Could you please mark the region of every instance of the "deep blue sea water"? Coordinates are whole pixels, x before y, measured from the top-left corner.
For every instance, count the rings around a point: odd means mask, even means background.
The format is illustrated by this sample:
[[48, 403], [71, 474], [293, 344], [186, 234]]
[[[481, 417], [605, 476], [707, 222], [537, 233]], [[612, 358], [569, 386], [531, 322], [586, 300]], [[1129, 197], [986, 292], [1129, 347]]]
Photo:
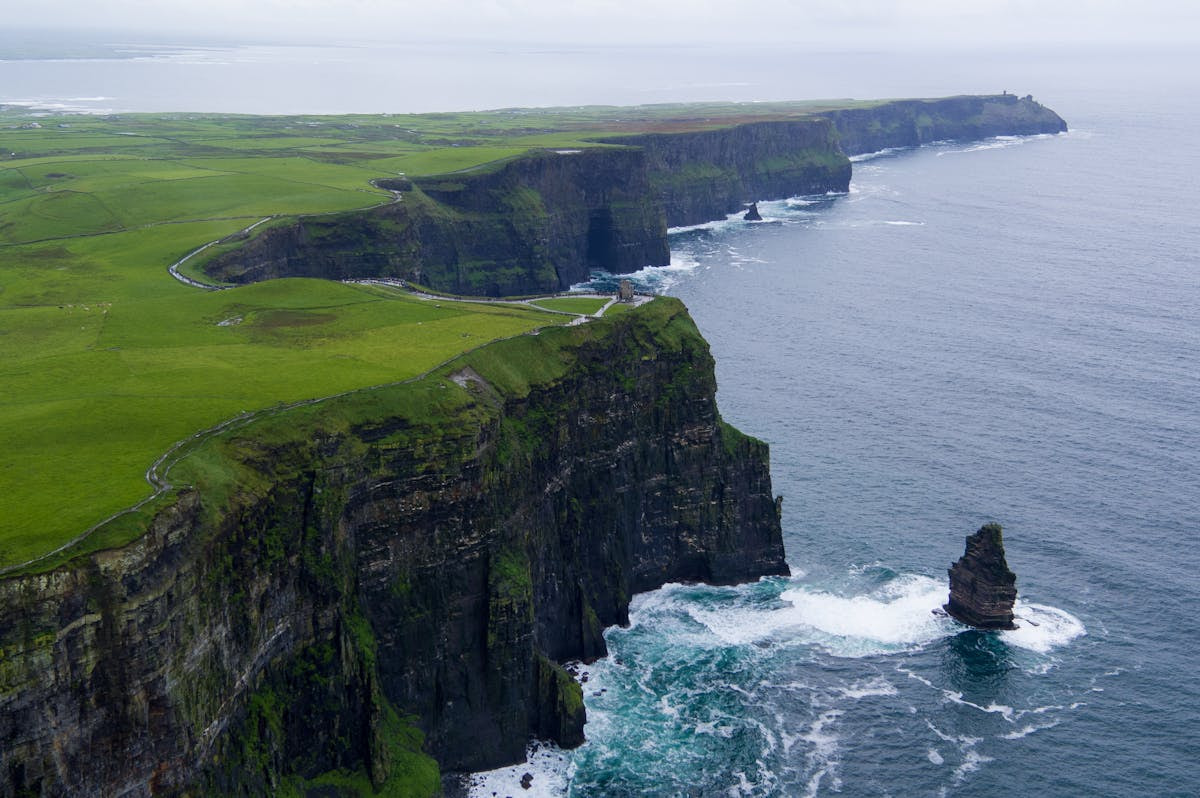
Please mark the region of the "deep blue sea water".
[[[1200, 794], [1200, 689], [1195, 678], [1200, 608], [1200, 155], [1200, 67], [1194, 54], [1065, 52], [916, 56], [679, 48], [602, 51], [509, 46], [485, 52], [401, 46], [394, 48], [149, 48], [138, 59], [0, 61], [0, 101], [90, 109], [297, 112], [448, 110], [521, 104], [940, 95], [958, 92], [1029, 91], [1067, 117], [1072, 132], [1059, 136], [942, 144], [859, 160], [849, 194], [761, 203], [765, 222], [724, 221], [672, 233], [673, 265], [637, 274], [643, 285], [683, 298], [713, 348], [726, 420], [769, 442], [792, 577], [729, 588], [674, 585], [636, 598], [630, 627], [607, 632], [612, 656], [587, 667], [588, 743], [572, 753], [539, 746], [530, 765], [478, 777], [477, 795], [747, 796], [1192, 796]], [[946, 566], [962, 553], [964, 536], [992, 519], [1004, 524], [1009, 562], [1018, 575], [1022, 629], [996, 634], [967, 631], [929, 612], [946, 599]], [[379, 84], [366, 78], [413, 64], [438, 64], [419, 81]], [[524, 772], [535, 774], [531, 791], [517, 784]]]
[[[1073, 129], [1065, 135], [937, 145], [858, 160], [850, 194], [761, 203], [764, 222], [723, 221], [672, 234], [673, 266], [637, 274], [642, 284], [685, 300], [716, 355], [721, 409], [728, 420], [771, 443], [774, 488], [783, 495], [785, 540], [793, 577], [734, 588], [674, 586], [637, 598], [630, 628], [609, 631], [610, 658], [587, 669], [588, 743], [576, 753], [541, 752], [539, 776], [569, 795], [1128, 796], [1200, 795], [1200, 688], [1193, 676], [1200, 651], [1200, 535], [1200, 158], [1188, 143], [1200, 114], [1174, 90], [1042, 98], [1065, 114]], [[963, 551], [963, 537], [993, 519], [1004, 525], [1010, 566], [1018, 573], [1020, 630], [993, 635], [968, 630], [929, 612], [946, 599], [946, 567]], [[512, 785], [488, 779], [476, 795]]]

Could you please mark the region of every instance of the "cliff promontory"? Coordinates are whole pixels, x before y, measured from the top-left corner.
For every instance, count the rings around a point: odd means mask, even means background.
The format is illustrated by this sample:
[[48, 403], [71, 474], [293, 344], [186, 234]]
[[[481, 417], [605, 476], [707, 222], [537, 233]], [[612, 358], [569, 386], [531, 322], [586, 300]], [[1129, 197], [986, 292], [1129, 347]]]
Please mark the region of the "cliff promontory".
[[1027, 96], [1022, 98], [1007, 93], [999, 95], [967, 95], [936, 99], [897, 100], [865, 107], [834, 110], [823, 113], [834, 123], [841, 151], [850, 156], [894, 148], [914, 147], [938, 141], [955, 140], [976, 140], [997, 136], [1052, 134], [1067, 131], [1067, 124], [1058, 114]]
[[584, 710], [580, 688], [557, 663], [604, 655], [603, 627], [625, 621], [631, 595], [675, 579], [732, 582], [785, 572], [777, 503], [771, 493], [766, 446], [722, 423], [716, 410], [713, 364], [706, 345], [678, 300], [659, 299], [616, 317], [509, 339], [473, 351], [416, 382], [367, 390], [281, 413], [211, 439], [173, 470], [173, 480], [190, 483], [134, 543], [0, 582], [0, 795], [266, 794], [311, 788], [332, 796], [347, 779], [416, 795], [437, 791], [437, 771], [425, 751], [447, 769], [475, 769], [521, 760], [528, 735], [580, 742]]

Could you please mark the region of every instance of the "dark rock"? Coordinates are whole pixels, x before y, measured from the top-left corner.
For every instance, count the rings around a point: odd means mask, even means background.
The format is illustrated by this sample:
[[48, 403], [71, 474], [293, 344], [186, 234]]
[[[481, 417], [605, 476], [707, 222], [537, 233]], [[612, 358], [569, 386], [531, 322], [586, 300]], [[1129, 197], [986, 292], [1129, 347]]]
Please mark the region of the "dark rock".
[[950, 616], [963, 623], [982, 629], [1015, 629], [1013, 606], [1017, 593], [1015, 586], [1016, 576], [1008, 567], [1003, 546], [1002, 529], [999, 524], [989, 523], [980, 528], [976, 533], [967, 537], [965, 554], [948, 571], [950, 579], [950, 598], [944, 609]]
[[520, 783], [523, 789], [530, 790], [533, 780], [533, 774], [527, 772], [522, 775]]
[[757, 203], [751, 203], [742, 218], [747, 221], [762, 221], [762, 217], [757, 207]]

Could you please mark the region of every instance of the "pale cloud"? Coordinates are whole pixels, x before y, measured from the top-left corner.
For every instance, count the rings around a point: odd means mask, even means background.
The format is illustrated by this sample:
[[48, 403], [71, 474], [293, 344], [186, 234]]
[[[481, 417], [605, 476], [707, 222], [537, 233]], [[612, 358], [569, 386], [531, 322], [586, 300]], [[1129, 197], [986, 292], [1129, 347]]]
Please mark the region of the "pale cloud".
[[171, 33], [226, 34], [237, 39], [276, 38], [406, 40], [439, 38], [495, 41], [560, 42], [577, 44], [687, 42], [789, 43], [836, 49], [851, 47], [972, 47], [995, 44], [1196, 42], [1200, 37], [1200, 5], [1191, 0], [820, 0], [582, 0], [567, 3], [544, 0], [449, 0], [439, 3], [408, 0], [38, 0], [5, 11], [5, 26], [69, 27]]

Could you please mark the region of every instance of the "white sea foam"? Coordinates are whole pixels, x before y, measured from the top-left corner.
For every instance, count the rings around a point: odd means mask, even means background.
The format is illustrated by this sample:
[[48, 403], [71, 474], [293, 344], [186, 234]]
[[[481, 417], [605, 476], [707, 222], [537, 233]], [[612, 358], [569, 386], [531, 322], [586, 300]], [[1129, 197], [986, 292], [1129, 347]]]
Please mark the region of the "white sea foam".
[[[571, 773], [573, 769], [571, 755], [551, 743], [543, 742], [532, 742], [527, 750], [528, 762], [520, 764], [470, 775], [469, 798], [492, 798], [496, 796], [521, 796], [525, 798], [558, 798], [567, 794]], [[522, 786], [522, 779], [526, 773], [533, 777], [527, 789]]]
[[32, 115], [71, 114], [106, 114], [113, 113], [112, 108], [98, 106], [97, 103], [106, 103], [114, 98], [100, 96], [99, 97], [43, 98], [0, 98], [0, 107], [7, 106], [24, 108]]
[[904, 576], [869, 594], [848, 597], [803, 587], [785, 591], [781, 597], [793, 604], [789, 610], [781, 610], [793, 625], [810, 630], [813, 642], [837, 656], [859, 657], [920, 646], [946, 635], [953, 629], [948, 622], [932, 613], [945, 599], [945, 586], [940, 581], [920, 576]]
[[[949, 621], [930, 612], [946, 599], [944, 583], [926, 577], [910, 575], [898, 578], [867, 594], [844, 596], [799, 584], [784, 591], [780, 597], [788, 606], [766, 609], [751, 606], [711, 607], [687, 600], [677, 600], [672, 591], [656, 591], [636, 605], [630, 619], [636, 624], [640, 613], [671, 609], [685, 613], [710, 635], [709, 645], [746, 645], [770, 639], [789, 644], [816, 645], [836, 656], [855, 658], [912, 649], [954, 632], [954, 625]], [[854, 686], [850, 690], [865, 690], [864, 695], [895, 689], [881, 680]], [[689, 636], [689, 642], [704, 645], [703, 635]]]
[[897, 671], [906, 674], [911, 679], [915, 680], [932, 689], [937, 689], [931, 681], [920, 675], [910, 670], [901, 667], [897, 667]]
[[1000, 632], [1000, 637], [1007, 644], [1044, 654], [1077, 638], [1086, 634], [1086, 629], [1080, 620], [1064, 610], [1040, 604], [1026, 603], [1018, 600], [1014, 607], [1014, 612], [1018, 616], [1017, 629]]
[[881, 676], [861, 682], [856, 682], [847, 687], [836, 688], [842, 695], [851, 699], [858, 699], [875, 696], [892, 696], [897, 694], [897, 688]]
[[1033, 724], [1027, 725], [1018, 730], [1002, 735], [1004, 739], [1014, 740], [1022, 738], [1039, 731], [1051, 728], [1059, 725], [1059, 720], [1044, 724]]
[[[770, 639], [785, 643], [819, 646], [835, 656], [854, 658], [910, 650], [950, 635], [961, 629], [951, 620], [931, 612], [945, 601], [946, 589], [943, 581], [917, 575], [903, 575], [868, 593], [843, 595], [793, 581], [779, 597], [789, 605], [770, 609], [748, 606], [710, 606], [678, 597], [670, 590], [652, 592], [633, 608], [637, 610], [669, 609], [685, 613], [704, 629], [689, 641], [705, 645], [705, 632], [712, 636], [707, 645], [746, 645]], [[1068, 612], [1049, 606], [1018, 601], [1015, 607], [1019, 629], [1000, 632], [1000, 638], [1008, 645], [1044, 654], [1087, 633], [1082, 623]], [[1012, 709], [1002, 707], [978, 707], [983, 711], [1002, 713]]]
[[1001, 715], [1007, 721], [1012, 722], [1013, 718], [1014, 710], [1011, 706], [993, 703], [985, 706], [964, 699], [962, 693], [943, 689], [941, 692], [949, 702], [973, 708], [982, 712]]
[[877, 151], [850, 156], [849, 159], [852, 163], [859, 163], [869, 161], [901, 151], [908, 148], [897, 147], [895, 148], [885, 148]]
[[944, 758], [936, 749], [930, 748], [927, 752], [927, 757], [932, 764], [939, 765], [944, 764]]
[[828, 775], [836, 792], [841, 786], [836, 774], [838, 745], [838, 736], [831, 728], [839, 717], [843, 714], [840, 710], [828, 710], [820, 715], [799, 738], [809, 743], [811, 747], [805, 755], [811, 774], [807, 783], [805, 796], [817, 796], [822, 778]]
[[669, 236], [695, 231], [704, 230], [715, 230], [724, 229], [744, 221], [742, 217], [745, 211], [738, 211], [726, 215], [725, 219], [714, 220], [694, 225], [681, 226], [669, 228], [667, 232]]
[[994, 760], [990, 757], [985, 756], [972, 749], [968, 749], [964, 754], [963, 762], [955, 769], [953, 777], [956, 783], [964, 780], [967, 775], [979, 769], [982, 764], [992, 761]]
[[926, 222], [917, 221], [895, 220], [885, 220], [882, 224], [896, 226], [924, 226]]
[[936, 153], [938, 157], [950, 154], [966, 154], [981, 151], [1004, 148], [1023, 144], [1032, 139], [1043, 137], [1041, 136], [997, 136], [969, 146], [952, 149], [943, 149]]
[[[659, 294], [665, 294], [684, 276], [693, 272], [699, 267], [699, 261], [685, 252], [672, 250], [670, 264], [661, 267], [649, 266], [631, 273], [619, 275], [622, 279], [630, 279], [639, 289]], [[594, 283], [590, 280], [585, 282], [572, 285], [569, 290], [573, 292], [591, 292], [595, 290]], [[615, 279], [618, 275], [606, 275]], [[601, 275], [608, 274], [600, 271]]]

